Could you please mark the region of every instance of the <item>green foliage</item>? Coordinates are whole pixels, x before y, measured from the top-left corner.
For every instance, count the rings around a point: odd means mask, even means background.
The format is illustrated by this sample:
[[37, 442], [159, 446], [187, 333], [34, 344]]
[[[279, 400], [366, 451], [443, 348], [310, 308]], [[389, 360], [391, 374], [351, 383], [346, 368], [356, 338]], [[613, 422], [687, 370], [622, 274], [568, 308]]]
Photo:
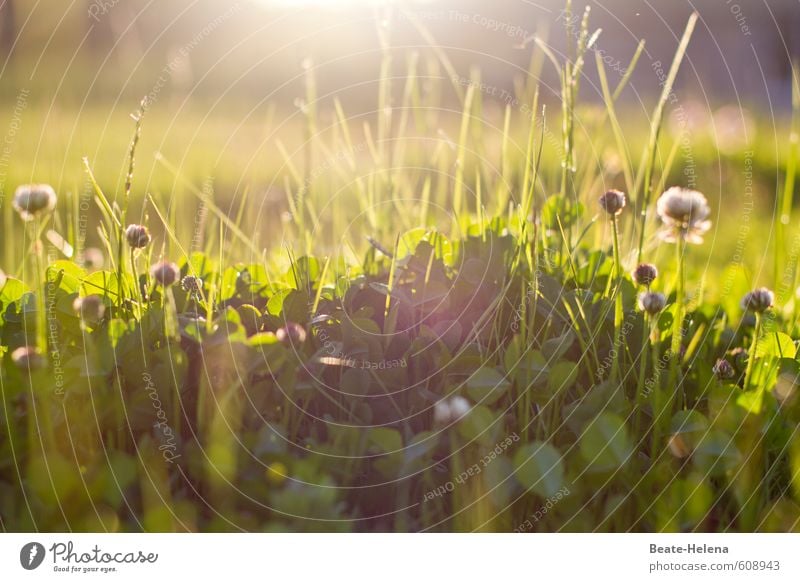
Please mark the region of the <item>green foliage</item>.
[[[587, 154], [608, 147], [602, 133], [610, 115], [616, 140], [623, 138], [612, 103], [625, 83], [606, 93], [606, 117], [588, 119], [587, 135], [574, 135], [582, 58], [560, 67], [563, 88], [562, 158], [540, 156], [538, 109], [518, 119], [530, 140], [518, 148], [525, 156], [503, 160], [503, 176], [493, 176], [492, 164], [467, 152], [481, 128], [471, 89], [456, 150], [385, 152], [392, 121], [381, 118], [379, 144], [366, 135], [373, 166], [361, 175], [356, 161], [312, 180], [292, 166], [285, 183], [290, 214], [263, 253], [252, 199], [230, 216], [210, 194], [188, 187], [209, 214], [189, 234], [183, 212], [149, 197], [145, 213], [161, 230], [148, 248], [131, 250], [123, 238], [129, 192], [108, 198], [94, 181], [105, 269], [78, 263], [78, 257], [45, 261], [39, 224], [25, 231], [33, 253], [9, 245], [26, 265], [0, 288], [1, 385], [0, 420], [0, 522], [6, 530], [327, 531], [513, 530], [528, 522], [532, 531], [777, 530], [796, 528], [800, 514], [798, 304], [790, 299], [758, 316], [741, 312], [740, 299], [752, 286], [741, 265], [720, 270], [728, 291], [716, 294], [717, 281], [697, 279], [681, 258], [665, 257], [645, 214], [598, 215], [596, 185], [621, 179]], [[670, 179], [670, 169], [657, 165], [656, 147], [669, 149], [659, 126], [669, 92], [666, 87], [640, 168], [628, 203], [641, 212], [653, 186]], [[668, 305], [661, 313], [643, 314], [628, 257], [651, 252], [661, 272], [651, 291], [664, 293]], [[162, 258], [176, 261], [182, 281], [165, 289], [150, 278], [149, 266]], [[339, 124], [332, 143], [314, 141], [317, 150], [341, 151], [350, 139], [348, 124]], [[103, 315], [92, 321], [74, 308], [76, 299], [95, 300]], [[53, 229], [80, 222], [61, 202]], [[583, 55], [591, 38], [587, 19], [579, 32], [578, 53]], [[386, 164], [394, 154], [407, 155], [396, 172]], [[475, 199], [466, 199], [464, 183], [476, 179]], [[689, 276], [687, 302], [675, 281]], [[26, 347], [36, 350], [42, 361], [25, 360]], [[450, 166], [458, 172], [457, 185], [445, 178]], [[329, 203], [332, 218], [314, 214]], [[333, 194], [341, 189], [351, 195], [342, 203]], [[442, 208], [458, 215], [434, 216]]]

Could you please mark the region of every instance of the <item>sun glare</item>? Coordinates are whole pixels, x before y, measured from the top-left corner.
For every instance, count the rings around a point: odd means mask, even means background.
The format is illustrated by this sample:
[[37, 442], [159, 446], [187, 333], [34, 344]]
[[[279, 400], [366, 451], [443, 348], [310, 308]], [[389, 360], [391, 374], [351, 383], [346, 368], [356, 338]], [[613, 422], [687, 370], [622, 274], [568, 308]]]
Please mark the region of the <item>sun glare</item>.
[[299, 7], [308, 7], [323, 8], [342, 9], [363, 8], [361, 7], [397, 4], [396, 0], [253, 0], [257, 3], [269, 7], [278, 7], [282, 8]]

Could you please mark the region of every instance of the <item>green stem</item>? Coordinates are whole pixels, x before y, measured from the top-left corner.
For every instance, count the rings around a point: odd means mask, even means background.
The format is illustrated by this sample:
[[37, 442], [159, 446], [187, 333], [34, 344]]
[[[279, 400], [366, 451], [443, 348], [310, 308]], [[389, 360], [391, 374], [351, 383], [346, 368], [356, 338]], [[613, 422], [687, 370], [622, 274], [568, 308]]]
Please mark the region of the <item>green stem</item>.
[[136, 266], [136, 250], [132, 248], [130, 250], [130, 262], [134, 288], [132, 294], [132, 299], [136, 301], [137, 304], [135, 310], [138, 319], [141, 320], [144, 300]]
[[642, 336], [643, 345], [640, 357], [641, 361], [639, 364], [639, 375], [636, 392], [635, 430], [634, 434], [638, 436], [641, 425], [642, 411], [644, 404], [644, 390], [648, 361], [652, 323], [651, 317], [645, 312], [643, 316]]
[[749, 388], [754, 367], [754, 363], [762, 324], [762, 318], [760, 313], [755, 313], [756, 322], [754, 332], [753, 340], [750, 347], [743, 388], [745, 391]]
[[676, 299], [671, 344], [671, 350], [670, 385], [672, 389], [669, 396], [670, 403], [675, 400], [678, 392], [678, 382], [680, 374], [681, 356], [681, 343], [683, 335], [684, 306], [685, 288], [685, 268], [684, 264], [685, 242], [680, 232], [676, 243], [677, 261]]
[[[36, 320], [36, 345], [42, 354], [49, 354], [48, 344], [47, 311], [48, 307], [47, 303], [46, 268], [43, 258], [44, 246], [41, 242], [41, 232], [38, 219], [30, 224], [33, 231], [32, 245], [33, 251], [33, 261], [32, 269], [34, 272], [37, 303]], [[26, 331], [26, 342], [27, 340], [27, 329]]]
[[684, 256], [685, 244], [680, 237], [676, 245], [677, 255], [677, 267], [676, 302], [675, 317], [673, 323], [673, 333], [671, 347], [673, 357], [679, 358], [680, 347], [682, 336], [682, 328], [684, 313]]
[[663, 406], [662, 402], [663, 396], [661, 370], [662, 365], [658, 341], [653, 341], [652, 345], [654, 368], [652, 393], [650, 394], [652, 405], [652, 435], [651, 458], [655, 458], [661, 436], [661, 427], [664, 422], [663, 415]]
[[623, 309], [621, 289], [622, 277], [622, 271], [619, 244], [617, 217], [614, 214], [611, 218], [613, 237], [613, 250], [615, 270], [615, 303], [613, 359], [611, 377], [615, 379], [619, 380], [619, 363], [621, 347], [621, 337], [622, 321], [624, 316]]

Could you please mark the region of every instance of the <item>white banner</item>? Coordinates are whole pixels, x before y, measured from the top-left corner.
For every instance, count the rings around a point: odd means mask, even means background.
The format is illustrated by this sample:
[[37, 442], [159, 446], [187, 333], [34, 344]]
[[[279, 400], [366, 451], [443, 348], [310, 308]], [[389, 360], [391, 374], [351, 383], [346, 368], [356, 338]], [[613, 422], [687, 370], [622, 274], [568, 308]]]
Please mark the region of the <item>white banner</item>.
[[575, 580], [584, 575], [589, 580], [639, 581], [696, 580], [728, 580], [757, 581], [800, 580], [800, 536], [787, 534], [314, 534], [0, 534], [0, 580], [16, 581], [57, 579], [126, 581], [161, 580], [190, 575], [202, 576], [201, 580], [239, 580], [242, 575], [258, 575], [260, 580], [397, 581], [453, 580], [460, 581], [519, 580]]

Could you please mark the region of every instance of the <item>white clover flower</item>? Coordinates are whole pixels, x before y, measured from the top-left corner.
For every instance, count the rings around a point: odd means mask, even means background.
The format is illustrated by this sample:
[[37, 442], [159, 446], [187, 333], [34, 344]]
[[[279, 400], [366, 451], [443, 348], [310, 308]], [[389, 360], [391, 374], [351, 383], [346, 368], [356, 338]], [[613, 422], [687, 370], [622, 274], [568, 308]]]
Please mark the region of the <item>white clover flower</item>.
[[155, 264], [151, 267], [150, 274], [157, 284], [163, 287], [169, 287], [178, 281], [180, 273], [178, 268], [174, 263], [165, 260]]
[[710, 230], [711, 222], [708, 218], [710, 211], [706, 197], [698, 191], [676, 187], [672, 187], [662, 194], [657, 202], [657, 213], [664, 226], [658, 235], [666, 242], [674, 243], [680, 239], [693, 244], [702, 244], [704, 235]]
[[662, 293], [647, 291], [639, 294], [638, 299], [639, 306], [641, 310], [651, 315], [655, 315], [661, 312], [666, 305], [666, 298]]
[[95, 325], [101, 322], [105, 313], [105, 306], [102, 299], [99, 295], [88, 295], [88, 296], [76, 298], [73, 303], [73, 309], [77, 315], [86, 322], [90, 324]]
[[467, 414], [472, 409], [470, 404], [463, 396], [455, 396], [447, 400], [438, 401], [434, 407], [434, 422], [439, 425], [446, 425], [458, 420]]
[[51, 212], [55, 207], [57, 201], [57, 197], [53, 188], [47, 184], [30, 184], [20, 186], [16, 189], [13, 200], [13, 207], [20, 215], [24, 221], [30, 221], [40, 214]]
[[147, 247], [151, 240], [151, 236], [146, 226], [134, 224], [131, 224], [126, 227], [125, 233], [127, 241], [130, 247], [135, 249]]
[[745, 310], [757, 313], [761, 313], [772, 307], [774, 300], [774, 293], [766, 287], [763, 287], [747, 293], [743, 298], [741, 302], [741, 307]]

